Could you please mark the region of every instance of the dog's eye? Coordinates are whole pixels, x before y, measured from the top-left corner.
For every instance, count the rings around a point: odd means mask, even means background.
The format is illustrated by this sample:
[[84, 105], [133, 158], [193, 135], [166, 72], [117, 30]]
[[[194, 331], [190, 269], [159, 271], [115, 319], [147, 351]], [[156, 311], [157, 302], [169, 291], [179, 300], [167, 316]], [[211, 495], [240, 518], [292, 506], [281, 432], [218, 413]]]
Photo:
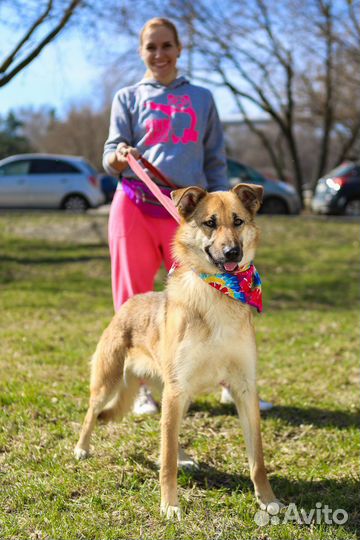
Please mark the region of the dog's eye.
[[245, 222], [240, 218], [238, 217], [235, 217], [234, 220], [234, 226], [239, 227]]
[[208, 227], [212, 229], [215, 229], [217, 225], [216, 222], [216, 220], [212, 218], [213, 219], [210, 219], [204, 222], [203, 224]]

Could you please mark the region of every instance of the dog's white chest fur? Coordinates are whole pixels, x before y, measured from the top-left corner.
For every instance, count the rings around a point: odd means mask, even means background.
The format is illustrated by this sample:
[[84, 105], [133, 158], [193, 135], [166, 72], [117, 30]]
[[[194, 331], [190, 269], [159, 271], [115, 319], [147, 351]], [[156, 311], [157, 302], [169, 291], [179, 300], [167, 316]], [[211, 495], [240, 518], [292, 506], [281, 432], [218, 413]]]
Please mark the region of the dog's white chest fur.
[[188, 306], [199, 314], [198, 324], [189, 327], [176, 353], [177, 376], [181, 385], [186, 388], [191, 388], [192, 393], [205, 392], [217, 387], [222, 381], [230, 385], [234, 377], [243, 380], [246, 385], [246, 379], [255, 377], [256, 351], [254, 345], [253, 332], [249, 308], [213, 289], [193, 273], [188, 273], [183, 280], [186, 284], [186, 293]]

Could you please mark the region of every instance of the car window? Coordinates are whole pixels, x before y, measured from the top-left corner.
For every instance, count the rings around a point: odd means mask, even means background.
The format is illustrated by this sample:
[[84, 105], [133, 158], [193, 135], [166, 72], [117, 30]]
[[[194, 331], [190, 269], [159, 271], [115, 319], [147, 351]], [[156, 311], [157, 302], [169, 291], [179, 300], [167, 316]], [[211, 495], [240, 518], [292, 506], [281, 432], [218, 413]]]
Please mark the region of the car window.
[[246, 173], [245, 173], [248, 178], [249, 181], [256, 183], [264, 183], [265, 180], [263, 176], [259, 172], [255, 170], [250, 167], [245, 167], [246, 171]]
[[31, 161], [30, 174], [48, 174], [71, 173], [79, 173], [79, 170], [74, 166], [68, 162], [62, 160], [50, 159], [35, 159]]
[[97, 173], [97, 171], [93, 165], [86, 160], [82, 158], [81, 163], [85, 168], [87, 172], [93, 175], [96, 175]]
[[244, 165], [235, 161], [227, 160], [228, 174], [229, 178], [237, 178], [244, 182], [264, 183], [265, 181], [264, 177], [258, 172], [250, 167]]
[[28, 174], [29, 170], [30, 164], [29, 160], [20, 160], [18, 161], [14, 161], [6, 164], [1, 167], [0, 168], [0, 175], [3, 176], [12, 176], [17, 175]]
[[241, 164], [234, 161], [228, 160], [227, 163], [228, 172], [228, 176], [231, 178], [242, 178], [242, 175], [243, 177], [245, 171], [245, 167]]
[[351, 175], [352, 173], [352, 176], [356, 177], [360, 177], [360, 165], [356, 165], [353, 169]]
[[349, 162], [345, 162], [330, 171], [323, 176], [328, 177], [339, 176], [349, 174], [354, 167], [354, 164]]

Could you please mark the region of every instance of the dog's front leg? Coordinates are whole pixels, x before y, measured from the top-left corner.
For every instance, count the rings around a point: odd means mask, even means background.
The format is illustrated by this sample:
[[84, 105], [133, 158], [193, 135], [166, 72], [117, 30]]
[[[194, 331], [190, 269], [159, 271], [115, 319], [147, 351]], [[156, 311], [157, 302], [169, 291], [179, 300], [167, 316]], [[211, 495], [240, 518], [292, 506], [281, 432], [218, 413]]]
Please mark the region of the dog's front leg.
[[163, 393], [162, 404], [161, 431], [160, 475], [161, 495], [161, 514], [166, 516], [168, 519], [175, 515], [180, 521], [180, 509], [177, 494], [177, 470], [178, 448], [178, 439], [181, 420], [185, 403], [178, 390], [170, 386], [165, 385]]
[[253, 482], [256, 496], [260, 503], [266, 506], [274, 502], [278, 503], [270, 485], [267, 475], [264, 463], [260, 425], [260, 416], [258, 395], [256, 390], [255, 381], [247, 380], [244, 387], [238, 389], [234, 387], [231, 389], [236, 405], [243, 429], [247, 451], [251, 478]]

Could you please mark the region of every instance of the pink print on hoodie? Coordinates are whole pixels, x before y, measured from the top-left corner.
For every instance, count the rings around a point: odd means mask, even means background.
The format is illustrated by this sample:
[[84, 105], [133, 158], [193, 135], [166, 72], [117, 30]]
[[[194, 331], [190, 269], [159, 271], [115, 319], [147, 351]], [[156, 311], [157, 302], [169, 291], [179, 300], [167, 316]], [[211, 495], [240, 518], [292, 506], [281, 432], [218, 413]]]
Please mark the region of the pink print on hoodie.
[[[197, 123], [197, 116], [191, 102], [190, 95], [177, 96], [171, 94], [167, 96], [168, 100], [167, 104], [162, 104], [151, 101], [147, 102], [147, 106], [153, 111], [157, 111], [166, 116], [162, 118], [150, 119], [146, 120], [146, 146], [152, 146], [156, 144], [172, 141], [175, 144], [179, 144], [197, 143], [199, 136], [199, 132], [195, 130]], [[184, 129], [181, 136], [176, 135], [173, 129], [172, 120], [178, 114], [186, 115], [190, 117], [190, 127]]]

